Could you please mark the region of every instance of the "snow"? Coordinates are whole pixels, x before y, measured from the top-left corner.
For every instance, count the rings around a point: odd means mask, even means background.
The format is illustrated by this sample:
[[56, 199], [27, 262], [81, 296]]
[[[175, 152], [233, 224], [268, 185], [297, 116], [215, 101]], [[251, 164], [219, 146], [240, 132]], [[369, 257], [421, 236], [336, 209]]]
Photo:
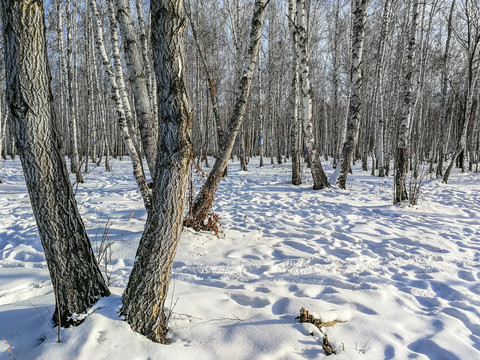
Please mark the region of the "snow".
[[[168, 305], [172, 310], [169, 326], [172, 344], [167, 346], [153, 343], [130, 329], [117, 313], [146, 218], [142, 200], [134, 182], [130, 161], [113, 161], [113, 173], [94, 167], [77, 189], [77, 200], [95, 251], [107, 225], [109, 241], [120, 240], [112, 246], [112, 260], [108, 266], [112, 295], [102, 299], [90, 310], [84, 323], [78, 327], [61, 330], [62, 343], [57, 343], [57, 330], [50, 321], [54, 308], [54, 297], [19, 161], [5, 161], [1, 168], [0, 202], [0, 359], [206, 359], [250, 360], [255, 359], [312, 359], [325, 357], [321, 344], [323, 335], [313, 324], [301, 324], [295, 319], [302, 307], [324, 321], [340, 320], [344, 322], [322, 329], [337, 352], [336, 359], [480, 359], [480, 174], [454, 172], [448, 185], [428, 179], [422, 187], [420, 205], [414, 206], [392, 206], [392, 178], [375, 178], [355, 167], [345, 190], [335, 188], [313, 192], [307, 169], [302, 170], [307, 182], [297, 187], [290, 184], [290, 164], [258, 166], [258, 159], [253, 159], [247, 172], [240, 171], [238, 162], [230, 163], [229, 176], [221, 182], [214, 210], [221, 215], [224, 235], [218, 238], [211, 234], [184, 229], [175, 261]], [[333, 169], [327, 164], [326, 175], [333, 175]]]

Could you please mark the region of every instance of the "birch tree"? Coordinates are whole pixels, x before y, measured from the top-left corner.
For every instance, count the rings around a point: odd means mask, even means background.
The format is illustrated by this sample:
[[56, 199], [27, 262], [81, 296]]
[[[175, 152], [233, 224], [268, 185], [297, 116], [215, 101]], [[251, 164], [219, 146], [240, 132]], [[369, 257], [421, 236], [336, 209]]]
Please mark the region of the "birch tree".
[[384, 135], [385, 125], [384, 100], [385, 93], [384, 82], [385, 57], [387, 41], [387, 36], [390, 25], [390, 14], [391, 0], [385, 0], [383, 11], [378, 50], [375, 69], [375, 83], [374, 110], [377, 122], [376, 125], [376, 139], [375, 143], [376, 151], [376, 157], [378, 164], [378, 177], [385, 177]]
[[308, 61], [308, 56], [305, 7], [305, 0], [296, 0], [296, 23], [298, 34], [297, 61], [299, 62], [301, 91], [301, 107], [303, 126], [303, 130], [305, 142], [310, 162], [310, 166], [314, 184], [312, 189], [317, 190], [330, 186], [322, 166], [316, 144], [313, 130], [312, 113], [312, 104], [310, 78], [310, 71]]
[[112, 95], [112, 99], [115, 101], [116, 111], [118, 118], [118, 125], [132, 162], [133, 168], [133, 174], [138, 186], [146, 208], [150, 210], [151, 200], [151, 192], [146, 181], [141, 159], [136, 149], [130, 133], [129, 133], [126, 121], [126, 117], [114, 71], [106, 52], [103, 39], [103, 28], [97, 8], [96, 0], [89, 0], [91, 12], [92, 10], [97, 50], [101, 61], [105, 69], [110, 86], [110, 90]]
[[192, 212], [193, 222], [197, 228], [202, 228], [208, 212], [211, 208], [214, 200], [214, 195], [218, 188], [223, 173], [225, 169], [233, 149], [236, 137], [242, 124], [245, 114], [253, 75], [258, 57], [262, 30], [264, 21], [265, 9], [268, 3], [264, 0], [256, 0], [252, 20], [248, 52], [243, 65], [242, 75], [238, 85], [239, 87], [233, 113], [226, 128], [225, 136], [222, 143], [218, 157], [205, 183], [194, 201]]
[[[464, 0], [464, 13], [467, 28], [466, 37], [462, 42], [466, 53], [467, 62], [466, 66], [467, 74], [465, 88], [466, 86], [465, 94], [462, 106], [462, 124], [460, 136], [456, 143], [452, 157], [443, 177], [443, 182], [447, 184], [451, 171], [460, 155], [468, 149], [466, 147], [467, 143], [468, 131], [473, 124], [475, 112], [475, 103], [477, 102], [479, 90], [477, 88], [480, 75], [480, 24], [477, 22], [480, 17], [480, 9], [477, 3], [471, 0]], [[461, 166], [463, 172], [465, 167], [464, 162], [466, 157], [464, 155]]]
[[293, 58], [292, 65], [292, 75], [290, 97], [291, 141], [292, 171], [292, 185], [300, 185], [302, 182], [300, 164], [300, 142], [299, 129], [300, 125], [298, 116], [300, 96], [299, 91], [299, 64], [297, 55], [298, 47], [298, 38], [296, 29], [295, 4], [295, 0], [289, 0], [288, 5], [289, 28], [291, 45]]
[[340, 161], [340, 175], [337, 181], [338, 186], [342, 189], [346, 189], [346, 182], [350, 169], [350, 165], [354, 155], [355, 147], [358, 141], [360, 121], [361, 99], [360, 93], [362, 88], [362, 71], [363, 51], [365, 26], [367, 11], [369, 0], [352, 0], [352, 19], [353, 23], [352, 36], [352, 47], [350, 81], [350, 97], [346, 136], [342, 150], [342, 157]]
[[411, 13], [412, 15], [408, 41], [406, 52], [405, 73], [403, 81], [403, 96], [402, 113], [400, 121], [395, 159], [394, 192], [394, 205], [402, 201], [408, 199], [408, 195], [406, 187], [406, 180], [408, 169], [408, 163], [409, 137], [411, 117], [412, 99], [412, 85], [415, 63], [416, 38], [417, 32], [419, 9], [419, 0], [412, 0], [412, 4]]
[[83, 183], [84, 182], [81, 171], [78, 146], [78, 136], [76, 106], [76, 97], [74, 72], [73, 37], [74, 35], [77, 10], [77, 5], [75, 2], [72, 9], [70, 0], [67, 0], [65, 9], [68, 15], [67, 20], [67, 54], [66, 58], [67, 72], [67, 89], [68, 119], [70, 146], [70, 153], [71, 169], [74, 174], [75, 172], [77, 183]]
[[152, 207], [137, 251], [135, 263], [126, 289], [123, 295], [123, 305], [121, 312], [133, 330], [142, 334], [154, 341], [167, 344], [167, 318], [165, 312], [165, 302], [170, 281], [175, 253], [182, 228], [190, 162], [192, 158], [193, 148], [191, 140], [192, 116], [184, 76], [185, 66], [183, 48], [185, 18], [182, 0], [151, 0], [152, 24], [152, 40], [159, 109], [159, 122], [160, 144], [158, 148]]
[[12, 114], [13, 130], [19, 153], [31, 202], [55, 295], [57, 299], [54, 320], [59, 325], [76, 325], [82, 321], [77, 317], [102, 296], [109, 296], [109, 291], [99, 270], [77, 206], [69, 180], [64, 156], [61, 152], [60, 138], [55, 125], [50, 85], [50, 76], [47, 56], [43, 2], [35, 0], [3, 0], [1, 4], [4, 22], [4, 32], [6, 52], [7, 86], [7, 98]]
[[456, 0], [453, 0], [451, 4], [450, 10], [447, 23], [447, 34], [442, 62], [441, 85], [442, 85], [441, 92], [441, 110], [439, 122], [439, 128], [440, 138], [438, 148], [438, 164], [436, 174], [437, 178], [443, 176], [443, 166], [445, 150], [445, 136], [447, 117], [448, 84], [448, 66], [450, 55], [450, 50], [451, 38], [453, 30], [453, 16]]
[[142, 60], [142, 47], [138, 43], [136, 34], [136, 30], [133, 23], [130, 8], [129, 0], [114, 0], [117, 11], [117, 16], [120, 26], [123, 41], [126, 63], [126, 67], [132, 87], [134, 98], [136, 111], [143, 148], [151, 174], [155, 173], [154, 169], [155, 163], [157, 135], [158, 130], [154, 120], [152, 111], [153, 107], [150, 103], [150, 99], [147, 87], [147, 78], [144, 63]]

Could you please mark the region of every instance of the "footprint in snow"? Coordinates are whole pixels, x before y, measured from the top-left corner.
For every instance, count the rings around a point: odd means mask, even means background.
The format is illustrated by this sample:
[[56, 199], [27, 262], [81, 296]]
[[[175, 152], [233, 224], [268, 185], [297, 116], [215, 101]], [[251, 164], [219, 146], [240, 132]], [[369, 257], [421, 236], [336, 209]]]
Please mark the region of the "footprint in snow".
[[463, 270], [462, 270], [458, 272], [458, 277], [466, 281], [470, 281], [471, 282], [476, 281], [475, 275], [471, 272]]
[[289, 305], [290, 303], [290, 299], [286, 298], [282, 298], [274, 303], [272, 306], [272, 313], [275, 315], [280, 315], [287, 314]]
[[232, 300], [243, 306], [248, 306], [254, 308], [262, 308], [268, 306], [271, 302], [267, 299], [263, 299], [259, 297], [252, 297], [240, 294], [233, 294], [231, 297]]

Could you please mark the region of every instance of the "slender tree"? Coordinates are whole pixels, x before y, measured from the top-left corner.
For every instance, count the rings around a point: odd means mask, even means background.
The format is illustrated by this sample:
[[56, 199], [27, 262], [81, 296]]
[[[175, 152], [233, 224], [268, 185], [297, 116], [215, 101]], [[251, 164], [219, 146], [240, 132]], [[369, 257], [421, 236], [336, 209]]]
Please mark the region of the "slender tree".
[[292, 74], [290, 98], [291, 138], [292, 174], [292, 185], [298, 185], [302, 184], [300, 163], [301, 163], [300, 156], [299, 115], [298, 117], [300, 97], [299, 88], [299, 64], [297, 55], [298, 47], [298, 36], [296, 27], [295, 4], [295, 0], [289, 0], [288, 5], [289, 28], [293, 58], [292, 65]]
[[142, 51], [145, 52], [144, 46], [139, 45], [131, 14], [130, 5], [129, 0], [114, 0], [117, 11], [117, 16], [120, 26], [123, 41], [127, 72], [128, 72], [134, 98], [136, 111], [143, 148], [151, 174], [155, 173], [154, 168], [155, 164], [157, 133], [157, 125], [154, 121], [152, 108], [154, 107], [150, 103], [150, 98], [147, 86], [147, 75], [142, 57]]
[[360, 94], [362, 87], [362, 70], [363, 54], [365, 26], [367, 11], [369, 0], [352, 0], [352, 19], [353, 23], [352, 36], [351, 64], [350, 81], [350, 100], [346, 136], [342, 150], [342, 157], [340, 161], [340, 175], [337, 181], [338, 186], [342, 189], [346, 189], [346, 182], [355, 150], [358, 141], [360, 122], [361, 98]]
[[330, 186], [322, 166], [315, 139], [313, 130], [312, 111], [312, 103], [310, 77], [310, 71], [308, 61], [307, 29], [306, 28], [307, 24], [305, 10], [305, 0], [296, 0], [296, 23], [298, 34], [297, 61], [299, 62], [300, 74], [301, 109], [302, 115], [304, 139], [310, 162], [310, 166], [314, 184], [312, 189], [317, 190]]
[[222, 143], [219, 155], [205, 183], [202, 187], [194, 202], [192, 214], [194, 223], [196, 227], [202, 228], [208, 213], [212, 206], [215, 192], [217, 191], [223, 173], [225, 169], [233, 149], [236, 137], [238, 133], [246, 112], [247, 102], [249, 96], [252, 79], [258, 57], [258, 53], [260, 45], [261, 35], [264, 19], [265, 9], [268, 3], [264, 0], [255, 0], [254, 14], [252, 18], [252, 23], [249, 46], [243, 69], [242, 77], [239, 82], [239, 88], [232, 116], [226, 129], [225, 136]]
[[133, 168], [133, 174], [141, 193], [146, 208], [150, 210], [151, 200], [151, 192], [147, 184], [141, 159], [135, 146], [127, 126], [125, 111], [122, 102], [115, 74], [106, 52], [103, 40], [103, 28], [97, 8], [96, 0], [89, 0], [90, 8], [92, 12], [95, 34], [96, 45], [100, 60], [104, 66], [110, 86], [112, 97], [115, 102], [115, 108], [118, 118], [118, 125], [132, 162]]
[[442, 83], [441, 94], [441, 110], [439, 122], [439, 130], [440, 138], [438, 146], [438, 162], [436, 174], [437, 178], [443, 176], [443, 166], [445, 150], [445, 134], [447, 117], [448, 93], [448, 66], [450, 55], [450, 47], [453, 28], [453, 16], [456, 0], [453, 0], [451, 4], [450, 10], [447, 23], [447, 35], [445, 45], [445, 49], [443, 55], [442, 62], [441, 85]]
[[467, 60], [466, 68], [467, 74], [466, 79], [464, 100], [463, 98], [461, 121], [462, 121], [460, 134], [455, 147], [452, 157], [443, 177], [443, 182], [447, 183], [452, 170], [458, 158], [463, 154], [460, 163], [463, 172], [465, 168], [464, 162], [466, 157], [467, 147], [467, 138], [475, 120], [475, 105], [478, 100], [478, 92], [477, 85], [480, 75], [480, 24], [477, 22], [480, 17], [480, 8], [477, 2], [472, 0], [464, 0], [464, 15], [466, 19], [466, 38], [463, 42]]
[[409, 148], [409, 137], [412, 107], [412, 86], [415, 63], [415, 54], [417, 38], [417, 31], [419, 12], [419, 0], [413, 0], [412, 9], [412, 15], [410, 29], [408, 36], [408, 42], [406, 52], [405, 73], [403, 81], [403, 97], [402, 112], [398, 135], [398, 140], [395, 158], [394, 204], [400, 203], [402, 201], [408, 199], [408, 195], [406, 185], [406, 179], [408, 170]]

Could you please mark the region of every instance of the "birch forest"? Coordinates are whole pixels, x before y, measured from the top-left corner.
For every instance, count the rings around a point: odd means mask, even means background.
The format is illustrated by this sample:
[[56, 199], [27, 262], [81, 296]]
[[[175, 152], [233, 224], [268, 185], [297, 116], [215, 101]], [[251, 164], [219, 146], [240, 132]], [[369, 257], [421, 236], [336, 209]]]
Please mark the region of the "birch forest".
[[[173, 271], [191, 264], [174, 261], [182, 231], [201, 236], [214, 233], [219, 240], [221, 220], [214, 207], [216, 192], [236, 162], [243, 180], [288, 163], [288, 190], [308, 190], [308, 197], [333, 192], [339, 199], [355, 186], [352, 169], [362, 173], [363, 179], [388, 179], [390, 198], [388, 211], [417, 205], [425, 180], [446, 188], [451, 178], [480, 172], [480, 2], [476, 0], [83, 0], [1, 0], [0, 49], [0, 150], [3, 168], [19, 157], [45, 260], [55, 296], [54, 325], [60, 327], [80, 324], [99, 307], [84, 315], [101, 297], [115, 296], [107, 269], [111, 261], [92, 247], [91, 237], [77, 195], [93, 170], [112, 175], [122, 159], [131, 162], [131, 178], [144, 216], [137, 253], [121, 276], [124, 290], [116, 312], [133, 330], [158, 343], [169, 344], [169, 322], [173, 309], [165, 308]], [[253, 233], [272, 231], [261, 208]], [[296, 260], [274, 250], [271, 261]], [[303, 244], [290, 247], [317, 256], [317, 251]], [[264, 276], [267, 266], [239, 271]], [[271, 303], [254, 296], [252, 308], [261, 308]], [[233, 302], [249, 307], [249, 298], [233, 295]], [[346, 227], [333, 231], [332, 236], [345, 240]], [[311, 222], [308, 227], [319, 231], [319, 222]], [[247, 261], [269, 259], [251, 255]], [[473, 212], [454, 221], [474, 218]], [[322, 348], [331, 347], [325, 334]], [[259, 287], [255, 291], [267, 295], [268, 289]], [[314, 272], [300, 268], [298, 274]], [[284, 314], [276, 308], [273, 315]]]
[[[184, 42], [186, 55], [185, 63], [188, 92], [192, 103], [194, 158], [205, 168], [212, 166], [209, 156], [218, 158], [226, 141], [232, 137], [234, 144], [228, 157], [239, 157], [244, 171], [254, 171], [248, 164], [251, 157], [260, 156], [260, 163], [280, 163], [291, 160], [294, 164], [307, 163], [312, 172], [315, 190], [331, 186], [323, 172], [321, 161], [330, 162], [339, 169], [335, 181], [341, 188], [345, 188], [351, 162], [361, 162], [363, 170], [375, 176], [395, 176], [394, 202], [407, 199], [406, 177], [418, 179], [428, 170], [447, 183], [452, 167], [461, 167], [463, 171], [478, 171], [480, 151], [479, 69], [480, 49], [480, 5], [474, 0], [428, 0], [424, 2], [383, 0], [359, 1], [276, 0], [268, 2], [256, 58], [251, 58], [249, 39], [253, 2], [236, 0], [208, 1], [185, 0], [188, 28]], [[77, 183], [83, 181], [82, 174], [96, 164], [110, 171], [109, 158], [129, 155], [134, 165], [135, 176], [147, 207], [151, 197], [141, 159], [146, 159], [149, 173], [154, 174], [157, 133], [158, 104], [155, 94], [156, 83], [153, 70], [149, 3], [140, 0], [88, 1], [53, 0], [45, 3], [46, 31], [54, 109], [64, 152], [71, 160], [71, 171], [76, 174]], [[3, 158], [15, 157], [16, 152], [9, 110], [1, 91], [0, 141]], [[245, 90], [245, 110], [235, 129], [228, 126], [234, 112], [243, 70], [251, 64], [250, 85]], [[298, 167], [293, 166], [292, 181], [295, 185], [302, 182]], [[5, 84], [2, 64], [2, 89]]]

